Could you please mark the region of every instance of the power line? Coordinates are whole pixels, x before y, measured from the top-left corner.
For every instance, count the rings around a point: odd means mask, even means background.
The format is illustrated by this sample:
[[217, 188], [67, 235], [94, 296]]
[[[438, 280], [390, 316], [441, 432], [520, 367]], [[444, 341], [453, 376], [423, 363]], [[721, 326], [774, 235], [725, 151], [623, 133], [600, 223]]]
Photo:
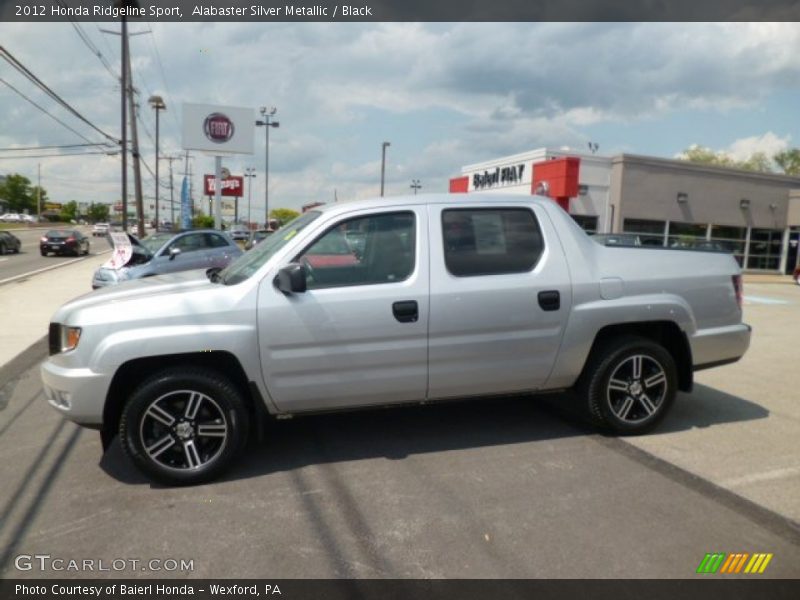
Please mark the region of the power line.
[[[164, 87], [166, 96], [173, 108], [175, 105], [172, 101], [172, 99], [163, 65], [155, 40], [155, 36], [151, 24], [148, 24], [149, 30], [151, 34], [149, 38], [154, 51]], [[182, 129], [180, 126], [177, 119], [175, 110], [167, 111], [171, 114], [178, 132]]]
[[113, 142], [118, 143], [117, 139], [102, 130], [90, 121], [70, 105], [60, 96], [50, 88], [20, 62], [9, 52], [2, 46], [0, 46], [0, 55], [18, 71], [26, 77], [54, 100], [80, 120], [105, 137]]
[[114, 156], [114, 154], [109, 154], [108, 152], [98, 151], [93, 151], [89, 152], [69, 153], [57, 153], [34, 155], [4, 156], [0, 156], [0, 160], [24, 159], [35, 158], [64, 157], [84, 156], [91, 155], [103, 155]]
[[7, 86], [24, 99], [43, 112], [60, 124], [90, 144], [95, 145], [100, 145], [94, 143], [88, 138], [56, 117], [50, 112], [27, 96], [10, 83], [1, 77], [0, 76], [0, 81]]
[[0, 152], [17, 151], [39, 150], [54, 149], [61, 149], [85, 147], [95, 147], [105, 145], [100, 143], [88, 143], [86, 144], [78, 144], [56, 145], [29, 146], [25, 147], [0, 148]]
[[[93, 54], [98, 58], [106, 69], [117, 82], [120, 78], [113, 70], [111, 66], [105, 57], [99, 49], [83, 30], [79, 23], [78, 23], [70, 17], [70, 22], [78, 35], [90, 51]], [[68, 8], [64, 0], [58, 0], [61, 5], [65, 8]]]

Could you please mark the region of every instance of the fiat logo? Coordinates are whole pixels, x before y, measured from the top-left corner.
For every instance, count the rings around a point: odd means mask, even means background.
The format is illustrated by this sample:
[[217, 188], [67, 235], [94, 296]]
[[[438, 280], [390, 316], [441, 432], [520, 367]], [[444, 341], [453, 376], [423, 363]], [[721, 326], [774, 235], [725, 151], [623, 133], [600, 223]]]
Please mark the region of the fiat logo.
[[221, 113], [213, 113], [206, 117], [203, 127], [206, 137], [214, 143], [224, 143], [229, 141], [234, 135], [234, 126], [232, 121], [225, 115]]

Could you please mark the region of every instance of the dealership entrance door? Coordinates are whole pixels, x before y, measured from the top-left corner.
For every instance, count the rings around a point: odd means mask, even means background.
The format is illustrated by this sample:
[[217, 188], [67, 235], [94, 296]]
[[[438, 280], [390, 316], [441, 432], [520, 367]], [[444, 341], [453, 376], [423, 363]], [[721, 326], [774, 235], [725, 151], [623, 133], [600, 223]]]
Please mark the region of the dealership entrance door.
[[800, 264], [798, 261], [798, 256], [800, 244], [800, 228], [794, 227], [790, 232], [789, 236], [787, 257], [785, 274], [793, 274], [795, 268]]

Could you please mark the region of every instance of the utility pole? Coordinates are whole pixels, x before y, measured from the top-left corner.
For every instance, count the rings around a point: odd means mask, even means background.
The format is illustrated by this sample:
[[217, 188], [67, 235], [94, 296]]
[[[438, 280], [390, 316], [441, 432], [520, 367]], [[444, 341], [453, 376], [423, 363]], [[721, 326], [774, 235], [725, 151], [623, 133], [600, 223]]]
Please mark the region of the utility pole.
[[[130, 72], [130, 62], [128, 38], [127, 18], [124, 10], [121, 19], [121, 33], [103, 29], [99, 31], [114, 35], [120, 35], [121, 45], [120, 55], [121, 59], [120, 77], [121, 87], [121, 127], [122, 135], [121, 140], [122, 162], [121, 166], [122, 210], [122, 222], [123, 230], [127, 231], [128, 224], [127, 219], [127, 206], [128, 202], [127, 179], [127, 104], [131, 104], [131, 113], [133, 113], [132, 103], [132, 87], [129, 82]], [[138, 172], [138, 145], [134, 149], [134, 155], [136, 159], [135, 167], [137, 171], [137, 209], [140, 219], [139, 227], [143, 229], [143, 207], [141, 193], [141, 181]], [[138, 0], [114, 0], [113, 4], [114, 8], [140, 8]], [[135, 114], [131, 118], [134, 125], [133, 134], [135, 138]], [[136, 35], [149, 32], [140, 32]]]
[[144, 236], [144, 211], [142, 191], [140, 157], [139, 153], [138, 136], [136, 118], [136, 106], [134, 102], [134, 89], [132, 79], [132, 74], [129, 47], [127, 54], [128, 61], [127, 68], [129, 87], [129, 117], [131, 130], [132, 144], [132, 152], [134, 172], [135, 200], [138, 229], [138, 236]]
[[37, 177], [38, 181], [37, 186], [37, 221], [40, 221], [41, 217], [41, 165], [39, 162], [37, 165]]
[[172, 163], [180, 157], [172, 156], [164, 156], [160, 159], [169, 161], [170, 179], [170, 208], [171, 222], [173, 228], [175, 224], [174, 194], [173, 167]]

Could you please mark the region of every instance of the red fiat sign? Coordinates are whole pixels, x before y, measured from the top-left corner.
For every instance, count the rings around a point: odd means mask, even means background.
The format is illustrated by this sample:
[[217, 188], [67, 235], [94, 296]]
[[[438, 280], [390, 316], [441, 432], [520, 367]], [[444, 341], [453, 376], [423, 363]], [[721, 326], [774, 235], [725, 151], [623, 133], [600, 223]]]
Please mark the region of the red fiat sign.
[[217, 112], [207, 116], [203, 126], [206, 137], [214, 143], [224, 143], [228, 141], [233, 137], [234, 131], [234, 126], [232, 120], [222, 113]]

